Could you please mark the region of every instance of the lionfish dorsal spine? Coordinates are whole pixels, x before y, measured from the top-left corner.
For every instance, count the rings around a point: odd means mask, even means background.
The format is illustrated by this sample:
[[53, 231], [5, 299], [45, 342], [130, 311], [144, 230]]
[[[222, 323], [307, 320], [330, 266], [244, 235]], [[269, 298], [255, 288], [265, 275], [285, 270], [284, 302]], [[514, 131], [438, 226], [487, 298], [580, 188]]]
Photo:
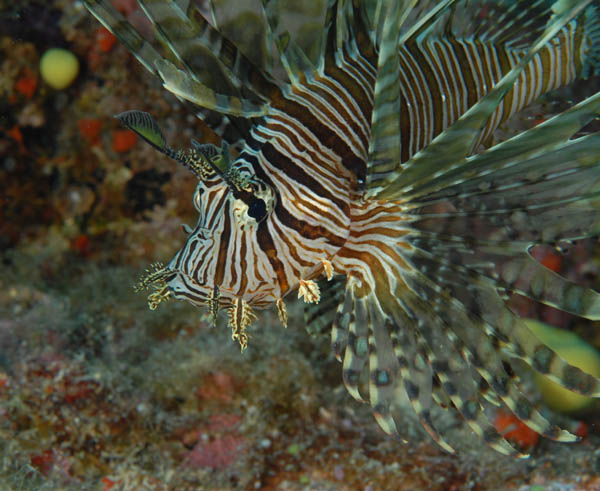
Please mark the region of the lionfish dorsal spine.
[[437, 136], [434, 140], [405, 163], [402, 168], [402, 172], [379, 181], [372, 182], [372, 186], [369, 191], [367, 196], [380, 199], [388, 199], [401, 195], [421, 180], [430, 178], [430, 169], [434, 164], [437, 173], [462, 160], [472, 153], [475, 141], [482, 128], [496, 110], [504, 97], [513, 87], [518, 78], [538, 52], [548, 45], [549, 41], [557, 35], [566, 24], [579, 14], [590, 1], [585, 1], [553, 18], [544, 31], [523, 56], [480, 100], [469, 109], [449, 127]]

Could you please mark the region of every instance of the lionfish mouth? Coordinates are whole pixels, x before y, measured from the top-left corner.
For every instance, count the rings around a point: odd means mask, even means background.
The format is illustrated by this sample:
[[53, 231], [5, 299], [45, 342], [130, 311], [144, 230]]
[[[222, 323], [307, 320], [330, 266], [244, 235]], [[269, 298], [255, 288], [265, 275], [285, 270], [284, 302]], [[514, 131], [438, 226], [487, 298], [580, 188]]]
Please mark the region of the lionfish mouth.
[[217, 285], [212, 286], [200, 284], [192, 277], [184, 271], [172, 269], [160, 263], [154, 263], [142, 276], [134, 287], [135, 291], [154, 290], [148, 296], [148, 302], [150, 310], [155, 310], [160, 302], [165, 301], [172, 297], [176, 299], [185, 300], [198, 307], [207, 307], [209, 311], [217, 313], [221, 310], [230, 308], [237, 301], [243, 301], [248, 305], [260, 309], [271, 305], [276, 297], [263, 291], [239, 293], [225, 287]]

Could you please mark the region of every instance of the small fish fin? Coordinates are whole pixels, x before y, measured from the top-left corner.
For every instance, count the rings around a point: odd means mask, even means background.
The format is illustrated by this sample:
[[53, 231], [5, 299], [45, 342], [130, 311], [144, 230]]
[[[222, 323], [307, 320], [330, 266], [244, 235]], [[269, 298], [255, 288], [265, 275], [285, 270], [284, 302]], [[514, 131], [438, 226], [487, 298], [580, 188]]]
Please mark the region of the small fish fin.
[[325, 279], [319, 280], [317, 283], [321, 296], [319, 303], [304, 303], [304, 315], [305, 327], [308, 333], [313, 336], [320, 335], [329, 331], [334, 321], [337, 309], [344, 296], [345, 277], [336, 277], [328, 281]]
[[246, 118], [261, 117], [265, 115], [267, 111], [267, 106], [242, 98], [217, 93], [205, 85], [195, 80], [186, 72], [177, 68], [176, 66], [164, 59], [156, 61], [156, 66], [165, 88], [179, 97], [201, 107], [224, 114]]
[[398, 52], [398, 39], [401, 27], [410, 9], [417, 1], [406, 1], [396, 0], [387, 2], [378, 59], [377, 74], [374, 92], [374, 104], [371, 119], [371, 133], [366, 180], [367, 188], [384, 176], [391, 172], [395, 172], [401, 159], [401, 134], [400, 119], [401, 109], [400, 105], [401, 91], [398, 81], [400, 77], [400, 68]]
[[578, 3], [554, 18], [534, 44], [520, 60], [493, 88], [454, 123], [440, 134], [427, 146], [402, 165], [402, 172], [390, 173], [383, 178], [374, 180], [370, 183], [367, 198], [384, 199], [391, 199], [401, 196], [424, 180], [430, 179], [445, 171], [472, 153], [474, 143], [490, 117], [496, 109], [507, 92], [511, 89], [524, 68], [539, 51], [574, 17], [580, 13], [590, 0]]

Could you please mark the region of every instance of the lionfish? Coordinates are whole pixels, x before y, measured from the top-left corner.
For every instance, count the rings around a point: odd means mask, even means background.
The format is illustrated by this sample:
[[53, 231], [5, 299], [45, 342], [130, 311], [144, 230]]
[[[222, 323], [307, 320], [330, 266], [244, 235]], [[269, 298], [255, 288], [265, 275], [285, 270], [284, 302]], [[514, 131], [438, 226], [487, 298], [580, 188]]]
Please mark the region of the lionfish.
[[222, 139], [221, 147], [192, 141], [190, 149], [176, 150], [169, 146], [157, 122], [147, 113], [129, 110], [116, 117], [161, 152], [190, 169], [199, 180], [192, 200], [200, 216], [194, 228], [188, 227], [186, 244], [167, 265], [155, 265], [137, 286], [154, 289], [148, 298], [151, 309], [170, 296], [206, 307], [215, 319], [220, 309], [227, 309], [232, 335], [245, 349], [250, 325], [256, 318], [253, 309], [274, 305], [284, 326], [288, 319], [283, 298], [294, 290], [306, 302], [309, 323], [330, 327], [333, 351], [343, 366], [343, 382], [354, 399], [369, 403], [382, 430], [393, 435], [402, 424], [401, 401], [407, 398], [425, 429], [446, 451], [454, 451], [435, 424], [431, 413], [438, 407], [455, 410], [486, 443], [501, 453], [527, 456], [497, 432], [492, 421], [493, 408], [502, 407], [541, 435], [559, 441], [575, 441], [575, 436], [547, 420], [527, 396], [517, 370], [526, 364], [569, 390], [600, 398], [600, 381], [563, 360], [530, 332], [525, 322], [508, 308], [505, 301], [513, 292], [587, 319], [600, 320], [600, 294], [563, 278], [534, 260], [529, 251], [537, 243], [559, 247], [565, 242], [600, 234], [600, 134], [579, 131], [600, 114], [600, 92], [542, 123], [493, 145], [494, 132], [503, 122], [547, 92], [600, 72], [600, 7], [594, 1], [500, 0], [328, 0], [323, 2], [324, 27], [313, 34], [314, 44], [303, 48], [283, 23], [278, 0], [263, 0], [258, 10], [265, 27], [264, 45], [275, 47], [282, 73], [251, 53], [261, 47], [239, 47], [222, 33], [211, 1], [199, 7], [190, 0], [137, 0], [173, 60], [169, 61], [106, 0], [84, 0], [86, 7], [172, 92], [209, 122]]

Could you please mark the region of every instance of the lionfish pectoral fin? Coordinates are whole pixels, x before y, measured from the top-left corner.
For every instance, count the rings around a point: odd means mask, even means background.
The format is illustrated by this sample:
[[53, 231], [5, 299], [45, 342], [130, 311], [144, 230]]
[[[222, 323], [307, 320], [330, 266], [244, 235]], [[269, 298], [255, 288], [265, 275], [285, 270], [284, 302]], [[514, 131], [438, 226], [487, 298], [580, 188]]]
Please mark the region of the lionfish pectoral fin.
[[[495, 427], [493, 420], [497, 405], [505, 407], [536, 432], [558, 441], [575, 441], [577, 437], [546, 420], [521, 391], [519, 380], [508, 366], [513, 353], [525, 353], [533, 349], [530, 341], [514, 324], [515, 319], [490, 283], [482, 280], [475, 283], [478, 289], [470, 289], [468, 293], [457, 294], [468, 283], [460, 274], [460, 266], [454, 272], [449, 267], [445, 272], [446, 276], [433, 279], [420, 271], [420, 264], [415, 257], [414, 271], [405, 275], [406, 287], [390, 293], [366, 291], [362, 285], [358, 289], [351, 276], [346, 285], [345, 296], [337, 309], [332, 331], [332, 345], [337, 358], [343, 358], [343, 378], [347, 389], [356, 400], [370, 403], [381, 427], [388, 433], [399, 433], [397, 412], [402, 402], [401, 394], [403, 390], [423, 427], [438, 444], [448, 452], [454, 450], [442, 435], [434, 418], [434, 409], [438, 406], [454, 408], [472, 430], [494, 449], [502, 453], [523, 458], [528, 454], [512, 445]], [[368, 386], [368, 397], [361, 387], [366, 379]], [[436, 271], [430, 263], [424, 271]], [[577, 376], [578, 383], [590, 381]], [[497, 343], [497, 335], [506, 341]]]
[[279, 0], [262, 0], [263, 9], [268, 22], [271, 36], [279, 52], [281, 62], [291, 82], [295, 83], [299, 81], [300, 77], [306, 74], [314, 72], [315, 67], [299, 45], [298, 46], [280, 21], [279, 16]]
[[330, 280], [319, 280], [317, 283], [320, 293], [321, 299], [319, 303], [304, 303], [304, 321], [305, 327], [308, 333], [315, 336], [325, 333], [331, 328], [338, 308], [343, 299], [345, 278], [337, 277]]
[[[565, 111], [532, 128], [490, 148], [486, 151], [459, 162], [451, 168], [412, 188], [408, 195], [416, 202], [423, 203], [438, 201], [452, 195], [460, 187], [462, 196], [467, 197], [469, 192], [485, 195], [484, 179], [490, 184], [495, 175], [492, 171], [498, 173], [504, 168], [508, 169], [531, 158], [559, 148], [568, 142], [571, 137], [600, 114], [600, 93], [597, 93]], [[561, 163], [558, 158], [551, 162], [545, 161], [539, 168], [548, 170], [548, 175], [552, 175], [551, 168]], [[593, 167], [587, 159], [574, 163], [582, 169]], [[469, 190], [464, 190], [466, 181], [474, 182]], [[581, 139], [576, 145], [580, 146], [587, 145]], [[477, 178], [481, 180], [475, 185]]]
[[[401, 158], [401, 136], [400, 119], [401, 109], [400, 105], [401, 91], [398, 81], [400, 77], [400, 66], [398, 52], [398, 39], [402, 22], [405, 18], [399, 18], [401, 11], [401, 0], [387, 2], [381, 42], [379, 48], [377, 71], [374, 93], [374, 103], [371, 118], [371, 136], [369, 144], [368, 167], [366, 181], [367, 187], [371, 187], [377, 175], [396, 170]], [[407, 11], [410, 4], [414, 5], [414, 2], [404, 2]]]
[[410, 317], [399, 300], [392, 296], [388, 296], [379, 291], [377, 295], [370, 291], [363, 299], [355, 299], [358, 305], [364, 304], [365, 314], [364, 325], [358, 332], [362, 332], [362, 340], [366, 335], [368, 346], [367, 357], [369, 380], [369, 400], [379, 423], [386, 432], [398, 433], [397, 421], [401, 421], [398, 411], [402, 402], [406, 396], [422, 426], [435, 442], [448, 452], [453, 453], [454, 449], [441, 434], [433, 420], [434, 393], [437, 389], [433, 386], [434, 372], [415, 319]]
[[[416, 326], [394, 297], [366, 291], [362, 282], [350, 275], [346, 283], [343, 301], [339, 304], [333, 325], [331, 341], [336, 358], [343, 362], [343, 380], [347, 390], [354, 399], [371, 404], [377, 421], [386, 433], [397, 434], [406, 425], [402, 424], [401, 407], [406, 396], [425, 430], [442, 448], [451, 453], [453, 449], [436, 428], [431, 413], [433, 398], [433, 373], [432, 368], [420, 346]], [[362, 390], [363, 383], [367, 383], [367, 390]]]
[[101, 23], [114, 35], [118, 38], [137, 59], [143, 66], [151, 72], [157, 74], [154, 64], [157, 60], [162, 58], [158, 51], [152, 47], [109, 1], [111, 0], [83, 0], [84, 5], [94, 16]]
[[402, 172], [391, 173], [384, 178], [373, 181], [368, 189], [367, 197], [379, 199], [393, 199], [402, 196], [421, 183], [459, 163], [473, 151], [472, 146], [485, 124], [507, 93], [513, 86], [525, 67], [531, 60], [558, 32], [565, 25], [582, 11], [591, 1], [587, 0], [571, 6], [553, 18], [542, 34], [514, 67], [484, 96], [460, 117], [456, 122], [441, 133], [427, 146], [403, 164]]
[[195, 80], [186, 72], [179, 69], [170, 62], [164, 59], [160, 59], [155, 62], [156, 68], [163, 82], [165, 89], [182, 98], [200, 107], [228, 115], [246, 118], [261, 117], [265, 115], [268, 107], [264, 104], [257, 103], [244, 98], [217, 93], [207, 86]]

